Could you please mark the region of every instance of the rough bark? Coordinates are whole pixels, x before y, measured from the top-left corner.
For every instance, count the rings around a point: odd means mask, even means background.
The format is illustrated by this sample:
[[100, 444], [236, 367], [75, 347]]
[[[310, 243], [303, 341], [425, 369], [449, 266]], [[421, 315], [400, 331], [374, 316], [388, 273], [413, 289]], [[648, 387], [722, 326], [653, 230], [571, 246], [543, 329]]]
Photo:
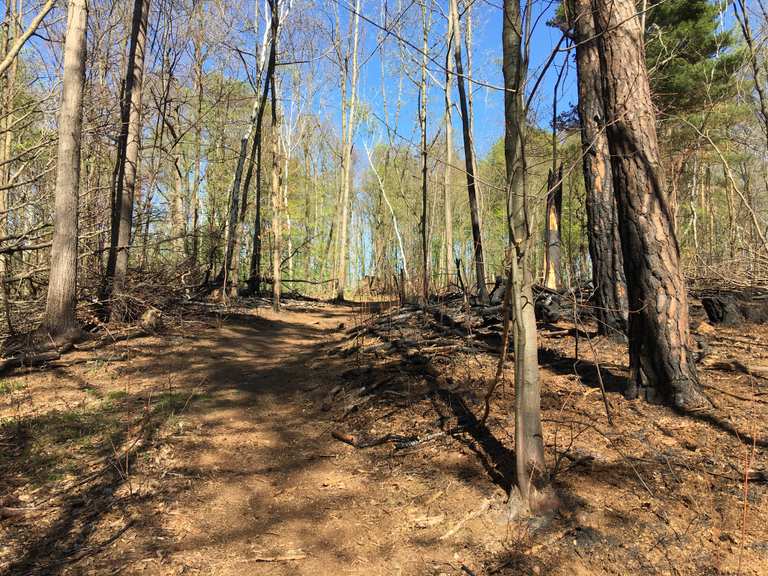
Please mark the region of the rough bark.
[[247, 152], [250, 134], [250, 130], [241, 138], [238, 159], [229, 200], [229, 211], [225, 233], [225, 253], [222, 271], [223, 284], [221, 294], [222, 300], [226, 301], [229, 296], [236, 297], [238, 284], [238, 259], [235, 253], [235, 247], [238, 243], [236, 239], [238, 234], [238, 216], [239, 212], [241, 183]]
[[605, 124], [612, 163], [614, 191], [617, 203], [625, 272], [628, 286], [630, 378], [626, 393], [631, 398], [640, 396], [650, 401], [664, 401], [680, 409], [694, 409], [710, 405], [700, 389], [690, 342], [687, 291], [679, 264], [679, 248], [673, 227], [659, 154], [655, 114], [651, 99], [643, 43], [643, 33], [634, 0], [592, 0], [600, 56], [605, 114]]
[[54, 216], [54, 230], [51, 253], [51, 267], [45, 313], [42, 328], [57, 344], [76, 338], [80, 332], [75, 315], [78, 259], [78, 197], [79, 193], [83, 90], [85, 76], [87, 21], [87, 0], [69, 0], [67, 28], [64, 52], [64, 72], [60, 116]]
[[465, 156], [465, 164], [473, 241], [473, 252], [479, 301], [488, 302], [488, 294], [485, 282], [485, 269], [479, 212], [474, 167], [474, 161], [467, 96], [465, 84], [461, 50], [460, 28], [457, 4], [456, 0], [450, 0], [449, 8], [454, 32], [453, 48], [461, 113]]
[[623, 339], [627, 328], [627, 297], [616, 204], [613, 192], [612, 173], [607, 138], [600, 122], [604, 116], [599, 54], [595, 34], [594, 19], [590, 0], [573, 0], [570, 7], [576, 52], [584, 179], [585, 183], [588, 238], [592, 267], [592, 274], [595, 293], [594, 304], [599, 333]]

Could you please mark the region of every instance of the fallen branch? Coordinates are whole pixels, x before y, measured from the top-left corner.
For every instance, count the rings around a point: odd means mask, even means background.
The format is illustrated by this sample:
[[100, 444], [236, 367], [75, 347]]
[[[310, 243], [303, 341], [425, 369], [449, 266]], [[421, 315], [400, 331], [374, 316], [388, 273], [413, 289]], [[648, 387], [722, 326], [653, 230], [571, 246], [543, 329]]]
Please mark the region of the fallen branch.
[[359, 449], [376, 446], [391, 442], [395, 444], [395, 449], [398, 450], [412, 448], [441, 437], [455, 434], [464, 430], [464, 426], [457, 426], [446, 430], [442, 430], [430, 433], [421, 437], [415, 436], [406, 436], [394, 434], [389, 434], [379, 437], [370, 439], [366, 439], [358, 437], [335, 430], [331, 432], [332, 437], [340, 441]]

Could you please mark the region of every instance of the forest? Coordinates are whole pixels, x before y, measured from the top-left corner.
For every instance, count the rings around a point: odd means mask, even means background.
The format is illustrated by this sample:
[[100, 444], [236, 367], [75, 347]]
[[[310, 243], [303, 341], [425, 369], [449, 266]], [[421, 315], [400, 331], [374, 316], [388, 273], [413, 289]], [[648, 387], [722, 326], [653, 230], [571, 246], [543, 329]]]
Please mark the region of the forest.
[[117, 574], [498, 575], [768, 575], [768, 3], [754, 0], [1, 0], [0, 39], [0, 576]]

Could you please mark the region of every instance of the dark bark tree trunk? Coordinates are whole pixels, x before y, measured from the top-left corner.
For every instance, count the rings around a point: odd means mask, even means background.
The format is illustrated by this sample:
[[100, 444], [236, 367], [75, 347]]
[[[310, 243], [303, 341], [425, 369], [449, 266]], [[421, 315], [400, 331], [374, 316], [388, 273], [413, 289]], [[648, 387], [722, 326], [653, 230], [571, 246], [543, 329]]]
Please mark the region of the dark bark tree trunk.
[[[253, 244], [250, 265], [248, 284], [248, 289], [251, 294], [258, 294], [261, 289], [261, 262], [262, 244], [261, 235], [262, 225], [261, 221], [262, 179], [262, 143], [263, 121], [267, 98], [272, 85], [275, 72], [277, 43], [280, 23], [277, 2], [269, 3], [272, 11], [270, 38], [270, 49], [263, 87], [255, 128], [253, 146], [244, 184], [244, 196], [249, 188], [252, 177], [255, 159], [256, 178], [255, 217], [253, 235]], [[245, 195], [240, 218], [244, 220], [246, 207]], [[276, 111], [272, 110], [273, 119]]]
[[690, 342], [687, 290], [679, 264], [679, 249], [673, 226], [659, 155], [655, 114], [651, 98], [645, 60], [642, 29], [634, 0], [592, 0], [600, 56], [605, 114], [604, 122], [612, 161], [613, 179], [628, 290], [629, 319], [630, 380], [626, 393], [631, 398], [640, 396], [650, 401], [664, 401], [680, 409], [694, 409], [709, 406], [709, 402], [700, 389]]
[[561, 265], [561, 224], [562, 202], [562, 163], [556, 171], [550, 169], [548, 176], [548, 191], [546, 201], [545, 234], [545, 262], [544, 266], [545, 272], [544, 283], [546, 287], [556, 290], [562, 288]]
[[425, 304], [428, 302], [430, 273], [429, 265], [430, 261], [427, 205], [428, 207], [428, 160], [427, 137], [427, 67], [428, 47], [429, 25], [426, 4], [422, 4], [422, 30], [423, 34], [421, 72], [421, 80], [419, 94], [419, 122], [421, 130], [421, 163], [422, 211], [420, 223], [422, 258], [422, 297]]
[[469, 122], [470, 121], [461, 51], [461, 42], [458, 10], [456, 0], [450, 0], [450, 17], [453, 23], [454, 40], [453, 45], [458, 89], [462, 122], [465, 157], [465, 164], [473, 240], [473, 251], [478, 289], [478, 298], [483, 302], [488, 302], [488, 294], [485, 282], [485, 267], [475, 177], [472, 138]]
[[121, 107], [121, 129], [118, 145], [118, 167], [112, 204], [111, 239], [107, 268], [104, 298], [108, 299], [116, 291], [123, 290], [128, 266], [128, 249], [130, 244], [135, 191], [138, 169], [139, 154], [141, 138], [141, 115], [142, 89], [149, 6], [149, 0], [135, 0], [134, 4], [128, 61], [126, 67], [125, 87]]
[[54, 224], [51, 254], [51, 267], [45, 313], [42, 328], [58, 346], [77, 337], [80, 332], [75, 315], [78, 261], [78, 197], [79, 193], [83, 90], [86, 64], [87, 8], [86, 0], [69, 0], [67, 29], [64, 52], [64, 72], [59, 127]]
[[627, 327], [627, 297], [616, 204], [613, 192], [612, 173], [607, 138], [600, 124], [604, 116], [599, 57], [592, 9], [590, 0], [573, 0], [570, 7], [570, 17], [573, 24], [578, 79], [579, 111], [580, 118], [589, 248], [592, 264], [592, 274], [595, 293], [594, 304], [599, 333], [624, 339]]

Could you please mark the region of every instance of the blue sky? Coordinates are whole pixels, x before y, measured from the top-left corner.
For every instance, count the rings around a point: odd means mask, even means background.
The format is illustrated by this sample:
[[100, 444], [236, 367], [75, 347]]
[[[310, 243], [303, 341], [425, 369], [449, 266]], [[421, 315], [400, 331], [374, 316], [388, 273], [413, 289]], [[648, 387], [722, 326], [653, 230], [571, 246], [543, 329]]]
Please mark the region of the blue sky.
[[[501, 87], [503, 81], [501, 67], [501, 38], [502, 20], [501, 5], [491, 0], [477, 0], [473, 6], [473, 77], [484, 84]], [[476, 148], [481, 158], [503, 134], [503, 98], [500, 90], [472, 83], [474, 106]], [[364, 35], [361, 53], [362, 58], [370, 56], [361, 70], [360, 85], [360, 99], [380, 117], [383, 113], [381, 62], [375, 49], [380, 30], [370, 23], [361, 20]], [[553, 16], [557, 3], [545, 0], [534, 0], [534, 19], [535, 23], [531, 44], [531, 84], [560, 38], [560, 32], [545, 24]], [[407, 140], [418, 142], [418, 93], [416, 85], [406, 76], [403, 81], [402, 111], [397, 123], [398, 133]], [[541, 82], [533, 108], [534, 119], [540, 126], [548, 126], [551, 118], [552, 97], [558, 70], [567, 57], [565, 52], [559, 54]], [[388, 105], [391, 124], [402, 70], [400, 48], [394, 38], [390, 37], [386, 46], [388, 65], [383, 83]], [[445, 31], [445, 20], [440, 11], [447, 12], [447, 0], [439, 0], [440, 7], [434, 11], [430, 55], [439, 62], [443, 63], [445, 46], [442, 42]], [[442, 124], [443, 102], [442, 88], [430, 77], [429, 110], [430, 140]], [[414, 4], [409, 7], [402, 33], [412, 44], [421, 45], [420, 5]], [[558, 107], [561, 112], [575, 101], [575, 71], [569, 70], [563, 82]], [[363, 2], [362, 12], [367, 17], [379, 23], [380, 3]], [[405, 45], [403, 49], [412, 60], [409, 64], [412, 76], [418, 77], [419, 53]], [[430, 63], [428, 67], [434, 78], [442, 82], [445, 74], [437, 64]], [[397, 13], [397, 0], [388, 0], [390, 14]], [[459, 127], [458, 114], [454, 112], [454, 126]], [[348, 6], [348, 0], [340, 0], [340, 7]], [[342, 27], [346, 29], [346, 15], [342, 15]], [[371, 137], [363, 128], [361, 138]], [[459, 103], [454, 87], [454, 104]], [[464, 57], [466, 68], [466, 51]]]

